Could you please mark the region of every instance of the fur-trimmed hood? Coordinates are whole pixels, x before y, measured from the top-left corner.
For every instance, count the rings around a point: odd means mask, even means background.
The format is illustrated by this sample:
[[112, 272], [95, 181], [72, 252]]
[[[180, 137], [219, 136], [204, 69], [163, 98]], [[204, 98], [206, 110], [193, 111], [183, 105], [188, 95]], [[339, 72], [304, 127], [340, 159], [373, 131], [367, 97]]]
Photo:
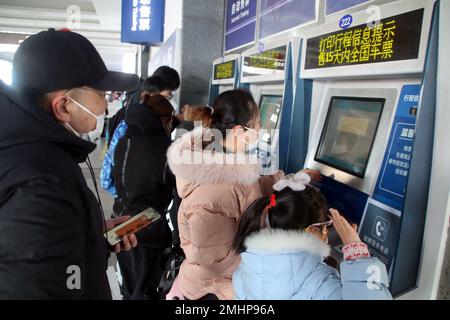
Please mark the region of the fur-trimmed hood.
[[320, 286], [331, 276], [337, 276], [336, 271], [323, 263], [325, 257], [329, 255], [330, 250], [327, 244], [307, 233], [272, 229], [265, 229], [248, 237], [245, 243], [247, 250], [241, 254], [241, 264], [233, 275], [233, 284], [237, 300], [296, 300], [298, 296], [308, 299], [314, 296]]
[[233, 163], [245, 154], [229, 155], [224, 159], [223, 147], [215, 151], [205, 147], [210, 141], [211, 131], [207, 129], [198, 129], [183, 136], [172, 145], [168, 151], [168, 161], [171, 168], [176, 177], [177, 191], [182, 200], [178, 213], [178, 223], [182, 248], [187, 256], [178, 276], [181, 290], [184, 296], [191, 300], [198, 300], [209, 293], [217, 295], [221, 299], [233, 299], [233, 291], [231, 281], [232, 274], [239, 264], [239, 255], [231, 249], [238, 223], [244, 212], [255, 200], [273, 193], [273, 185], [283, 176], [284, 172], [279, 172], [275, 175], [260, 177], [260, 165], [249, 163], [245, 164]]
[[310, 253], [324, 258], [330, 256], [330, 248], [327, 244], [308, 233], [297, 231], [288, 231], [277, 229], [264, 229], [251, 235], [246, 239], [245, 244], [247, 251], [266, 253], [272, 254], [275, 253], [291, 251], [301, 251]]
[[[233, 275], [233, 284], [236, 300], [339, 300], [343, 299], [352, 300], [392, 299], [388, 289], [389, 282], [385, 265], [376, 258], [372, 258], [341, 262], [340, 268], [342, 279], [337, 270], [325, 264], [322, 259], [330, 254], [330, 249], [326, 244], [312, 235], [300, 232], [265, 229], [247, 238], [246, 244], [248, 248], [241, 256], [241, 264]], [[374, 286], [373, 277], [368, 277], [367, 270], [374, 267], [380, 270], [380, 277]]]
[[258, 163], [258, 159], [254, 156], [250, 156], [245, 154], [226, 154], [222, 152], [203, 148], [205, 142], [212, 141], [213, 134], [210, 129], [198, 128], [193, 131], [186, 134], [172, 144], [168, 151], [167, 157], [170, 168], [176, 177], [183, 180], [188, 183], [196, 185], [226, 183], [234, 184], [251, 185], [258, 181], [260, 177], [260, 167]]

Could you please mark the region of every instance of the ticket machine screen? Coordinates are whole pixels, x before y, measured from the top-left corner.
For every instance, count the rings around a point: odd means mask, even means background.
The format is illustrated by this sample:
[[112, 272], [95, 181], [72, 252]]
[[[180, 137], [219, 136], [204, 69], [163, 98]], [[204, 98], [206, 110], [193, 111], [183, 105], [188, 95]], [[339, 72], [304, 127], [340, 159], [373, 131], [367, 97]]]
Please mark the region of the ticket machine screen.
[[364, 178], [366, 169], [378, 128], [385, 102], [385, 99], [360, 98], [336, 97], [332, 97], [328, 113], [315, 159], [316, 161], [353, 175], [360, 178]]
[[268, 130], [264, 133], [263, 139], [265, 142], [269, 142], [273, 135], [275, 129], [277, 129], [279, 120], [281, 114], [282, 100], [282, 96], [274, 95], [262, 95], [260, 102], [260, 108], [262, 129]]

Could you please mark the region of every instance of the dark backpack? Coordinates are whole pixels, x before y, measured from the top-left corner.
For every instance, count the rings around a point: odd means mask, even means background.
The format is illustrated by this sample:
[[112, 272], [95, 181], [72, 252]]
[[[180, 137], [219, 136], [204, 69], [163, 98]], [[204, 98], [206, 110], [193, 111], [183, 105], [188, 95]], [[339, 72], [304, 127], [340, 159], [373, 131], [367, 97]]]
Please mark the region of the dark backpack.
[[163, 174], [163, 183], [172, 190], [174, 197], [171, 210], [169, 209], [170, 219], [174, 228], [172, 236], [173, 247], [166, 249], [161, 258], [161, 265], [163, 272], [157, 291], [161, 300], [165, 300], [167, 295], [170, 291], [179, 272], [179, 270], [185, 258], [184, 251], [180, 248], [180, 244], [177, 215], [181, 200], [178, 196], [176, 189], [176, 181], [175, 177], [171, 171], [167, 162], [166, 163]]
[[173, 247], [165, 250], [161, 258], [161, 262], [165, 262], [163, 268], [163, 272], [157, 291], [159, 295], [161, 300], [165, 300], [167, 295], [171, 290], [175, 280], [178, 275], [180, 268], [185, 258], [183, 251], [180, 247]]
[[125, 99], [123, 108], [118, 111], [113, 117], [108, 120], [108, 138], [109, 136], [108, 144], [108, 148], [109, 146], [112, 138], [115, 131], [119, 125], [124, 119], [125, 121], [126, 113], [127, 111], [129, 106], [133, 104], [139, 104], [140, 100], [140, 95], [141, 91], [140, 90], [136, 90], [136, 91], [129, 92], [126, 99]]

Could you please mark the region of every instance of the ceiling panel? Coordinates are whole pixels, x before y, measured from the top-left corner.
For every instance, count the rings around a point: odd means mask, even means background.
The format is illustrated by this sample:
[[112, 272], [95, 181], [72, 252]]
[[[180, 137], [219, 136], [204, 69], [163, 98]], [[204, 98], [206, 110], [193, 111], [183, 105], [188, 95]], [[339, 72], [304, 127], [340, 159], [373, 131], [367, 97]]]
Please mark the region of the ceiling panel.
[[[138, 47], [130, 44], [121, 44], [120, 39], [121, 1], [115, 0], [0, 0], [0, 43], [13, 43], [23, 39], [23, 34], [33, 34], [51, 28], [59, 29], [68, 27], [73, 31], [81, 34], [88, 38], [96, 47], [111, 70], [121, 71], [121, 65], [123, 54], [136, 53]], [[0, 56], [9, 57], [10, 53], [0, 51]], [[80, 19], [76, 20], [78, 9]]]

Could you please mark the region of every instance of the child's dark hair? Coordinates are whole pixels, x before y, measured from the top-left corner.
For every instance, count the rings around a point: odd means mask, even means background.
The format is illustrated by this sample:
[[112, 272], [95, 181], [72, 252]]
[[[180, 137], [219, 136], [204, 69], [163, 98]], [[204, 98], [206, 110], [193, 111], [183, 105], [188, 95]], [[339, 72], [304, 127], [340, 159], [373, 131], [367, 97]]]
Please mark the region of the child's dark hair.
[[141, 92], [142, 94], [146, 93], [153, 94], [158, 94], [163, 91], [165, 86], [164, 82], [160, 77], [156, 76], [152, 76], [147, 79], [141, 86]]
[[181, 81], [180, 80], [180, 76], [178, 72], [174, 69], [169, 67], [170, 66], [160, 66], [153, 74], [153, 76], [156, 76], [163, 80], [164, 84], [164, 87], [162, 91], [167, 90], [175, 91], [179, 89]]
[[243, 90], [232, 90], [223, 93], [216, 99], [213, 107], [214, 111], [212, 116], [211, 127], [220, 131], [225, 138], [226, 134], [226, 131], [233, 128], [237, 125], [254, 127], [252, 120], [256, 120], [258, 113], [258, 107], [255, 102], [253, 97], [249, 91]]
[[[318, 191], [308, 185], [305, 190], [300, 192], [292, 191], [289, 187], [280, 192], [275, 192], [276, 202], [276, 206], [270, 209], [268, 216], [271, 229], [294, 230], [303, 230], [315, 223], [325, 222], [327, 220], [328, 208], [326, 200]], [[255, 201], [244, 213], [239, 224], [237, 233], [235, 237], [233, 247], [237, 253], [241, 253], [246, 250], [245, 243], [246, 238], [252, 234], [259, 231], [262, 228], [261, 223], [262, 216], [271, 200], [270, 197], [264, 197]]]

